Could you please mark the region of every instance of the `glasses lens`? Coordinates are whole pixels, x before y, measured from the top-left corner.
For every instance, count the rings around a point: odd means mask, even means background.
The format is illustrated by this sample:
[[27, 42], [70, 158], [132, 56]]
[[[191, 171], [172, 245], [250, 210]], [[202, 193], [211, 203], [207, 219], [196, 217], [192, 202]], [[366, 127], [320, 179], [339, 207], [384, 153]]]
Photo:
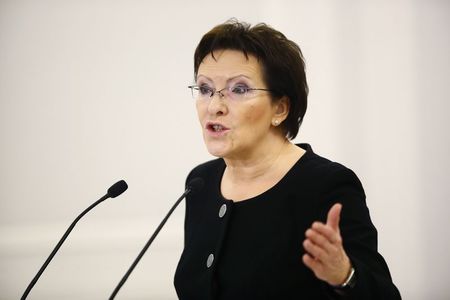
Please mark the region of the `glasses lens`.
[[238, 84], [228, 88], [229, 92], [229, 97], [234, 100], [241, 100], [245, 98], [249, 93], [249, 89], [246, 85]]
[[192, 93], [193, 98], [196, 99], [207, 99], [211, 98], [211, 95], [214, 94], [214, 89], [210, 87], [205, 85], [200, 85], [202, 86], [190, 86]]

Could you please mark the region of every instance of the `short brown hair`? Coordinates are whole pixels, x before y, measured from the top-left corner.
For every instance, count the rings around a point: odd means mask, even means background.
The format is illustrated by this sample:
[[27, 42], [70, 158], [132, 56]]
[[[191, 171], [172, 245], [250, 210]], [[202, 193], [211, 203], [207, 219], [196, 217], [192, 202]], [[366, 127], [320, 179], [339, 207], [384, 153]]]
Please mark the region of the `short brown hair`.
[[276, 101], [285, 95], [288, 98], [290, 107], [288, 116], [282, 124], [286, 137], [290, 139], [295, 138], [298, 132], [307, 108], [308, 85], [306, 79], [304, 59], [300, 47], [294, 42], [286, 38], [285, 35], [269, 26], [264, 23], [260, 23], [253, 26], [247, 23], [232, 19], [215, 27], [204, 35], [196, 48], [194, 56], [194, 76], [197, 77], [198, 69], [203, 59], [210, 54], [214, 57], [213, 52], [217, 50], [235, 50], [242, 51], [247, 58], [250, 55], [254, 55], [261, 64], [263, 72], [263, 79], [271, 92], [273, 101]]

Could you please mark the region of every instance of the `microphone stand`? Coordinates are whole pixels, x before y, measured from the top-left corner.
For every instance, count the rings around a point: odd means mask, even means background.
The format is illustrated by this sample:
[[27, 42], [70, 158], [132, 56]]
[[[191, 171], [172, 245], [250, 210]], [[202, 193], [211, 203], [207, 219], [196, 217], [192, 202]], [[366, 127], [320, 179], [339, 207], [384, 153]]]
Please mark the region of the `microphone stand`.
[[75, 226], [78, 221], [88, 212], [93, 208], [103, 201], [109, 198], [109, 197], [108, 193], [92, 204], [79, 215], [72, 223], [66, 231], [60, 240], [47, 259], [30, 283], [21, 298], [21, 300], [25, 300], [27, 296], [42, 274], [59, 249]]
[[109, 299], [110, 300], [114, 299], [117, 294], [132, 272], [154, 240], [170, 216], [176, 208], [178, 205], [189, 192], [191, 192], [192, 188], [193, 187], [188, 187], [180, 197], [175, 203], [169, 211], [168, 213], [159, 225], [153, 234], [143, 248], [139, 254], [121, 280], [114, 290]]
[[107, 191], [107, 193], [98, 200], [92, 204], [87, 208], [73, 221], [51, 253], [38, 272], [32, 280], [26, 289], [24, 293], [20, 299], [25, 300], [29, 293], [36, 283], [46, 268], [57, 252], [77, 223], [84, 215], [100, 203], [109, 198], [114, 198], [118, 196], [124, 192], [128, 187], [127, 183], [122, 179], [111, 186]]

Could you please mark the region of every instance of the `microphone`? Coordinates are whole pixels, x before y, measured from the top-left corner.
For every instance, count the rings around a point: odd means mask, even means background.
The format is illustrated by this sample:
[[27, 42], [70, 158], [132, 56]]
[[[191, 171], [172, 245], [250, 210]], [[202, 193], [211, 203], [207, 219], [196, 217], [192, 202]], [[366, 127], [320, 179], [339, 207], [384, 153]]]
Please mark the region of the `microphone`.
[[153, 234], [143, 248], [139, 254], [130, 267], [114, 290], [109, 299], [110, 300], [114, 299], [117, 294], [132, 272], [154, 240], [170, 216], [178, 205], [189, 193], [194, 192], [198, 192], [204, 187], [204, 181], [201, 177], [197, 177], [191, 180], [190, 180], [184, 192], [171, 208], [168, 213], [159, 225]]
[[23, 300], [27, 297], [29, 293], [40, 277], [61, 246], [77, 223], [83, 216], [93, 208], [103, 201], [109, 198], [114, 198], [118, 196], [128, 189], [128, 185], [124, 180], [120, 180], [114, 184], [108, 189], [106, 194], [82, 212], [72, 223], [67, 230], [51, 253], [38, 272], [32, 280], [25, 291], [21, 298]]

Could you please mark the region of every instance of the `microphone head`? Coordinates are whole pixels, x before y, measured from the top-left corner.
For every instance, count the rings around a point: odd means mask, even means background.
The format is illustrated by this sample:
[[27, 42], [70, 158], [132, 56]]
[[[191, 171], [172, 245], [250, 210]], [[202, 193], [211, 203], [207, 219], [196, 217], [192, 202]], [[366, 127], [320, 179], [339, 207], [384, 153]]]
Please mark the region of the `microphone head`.
[[126, 191], [128, 187], [127, 183], [123, 180], [121, 180], [117, 182], [110, 187], [107, 192], [108, 197], [113, 198], [114, 198], [120, 195], [125, 191]]
[[194, 178], [188, 182], [187, 187], [190, 191], [191, 192], [196, 192], [200, 191], [203, 187], [204, 185], [204, 181], [202, 178], [198, 177], [197, 177], [195, 178]]

